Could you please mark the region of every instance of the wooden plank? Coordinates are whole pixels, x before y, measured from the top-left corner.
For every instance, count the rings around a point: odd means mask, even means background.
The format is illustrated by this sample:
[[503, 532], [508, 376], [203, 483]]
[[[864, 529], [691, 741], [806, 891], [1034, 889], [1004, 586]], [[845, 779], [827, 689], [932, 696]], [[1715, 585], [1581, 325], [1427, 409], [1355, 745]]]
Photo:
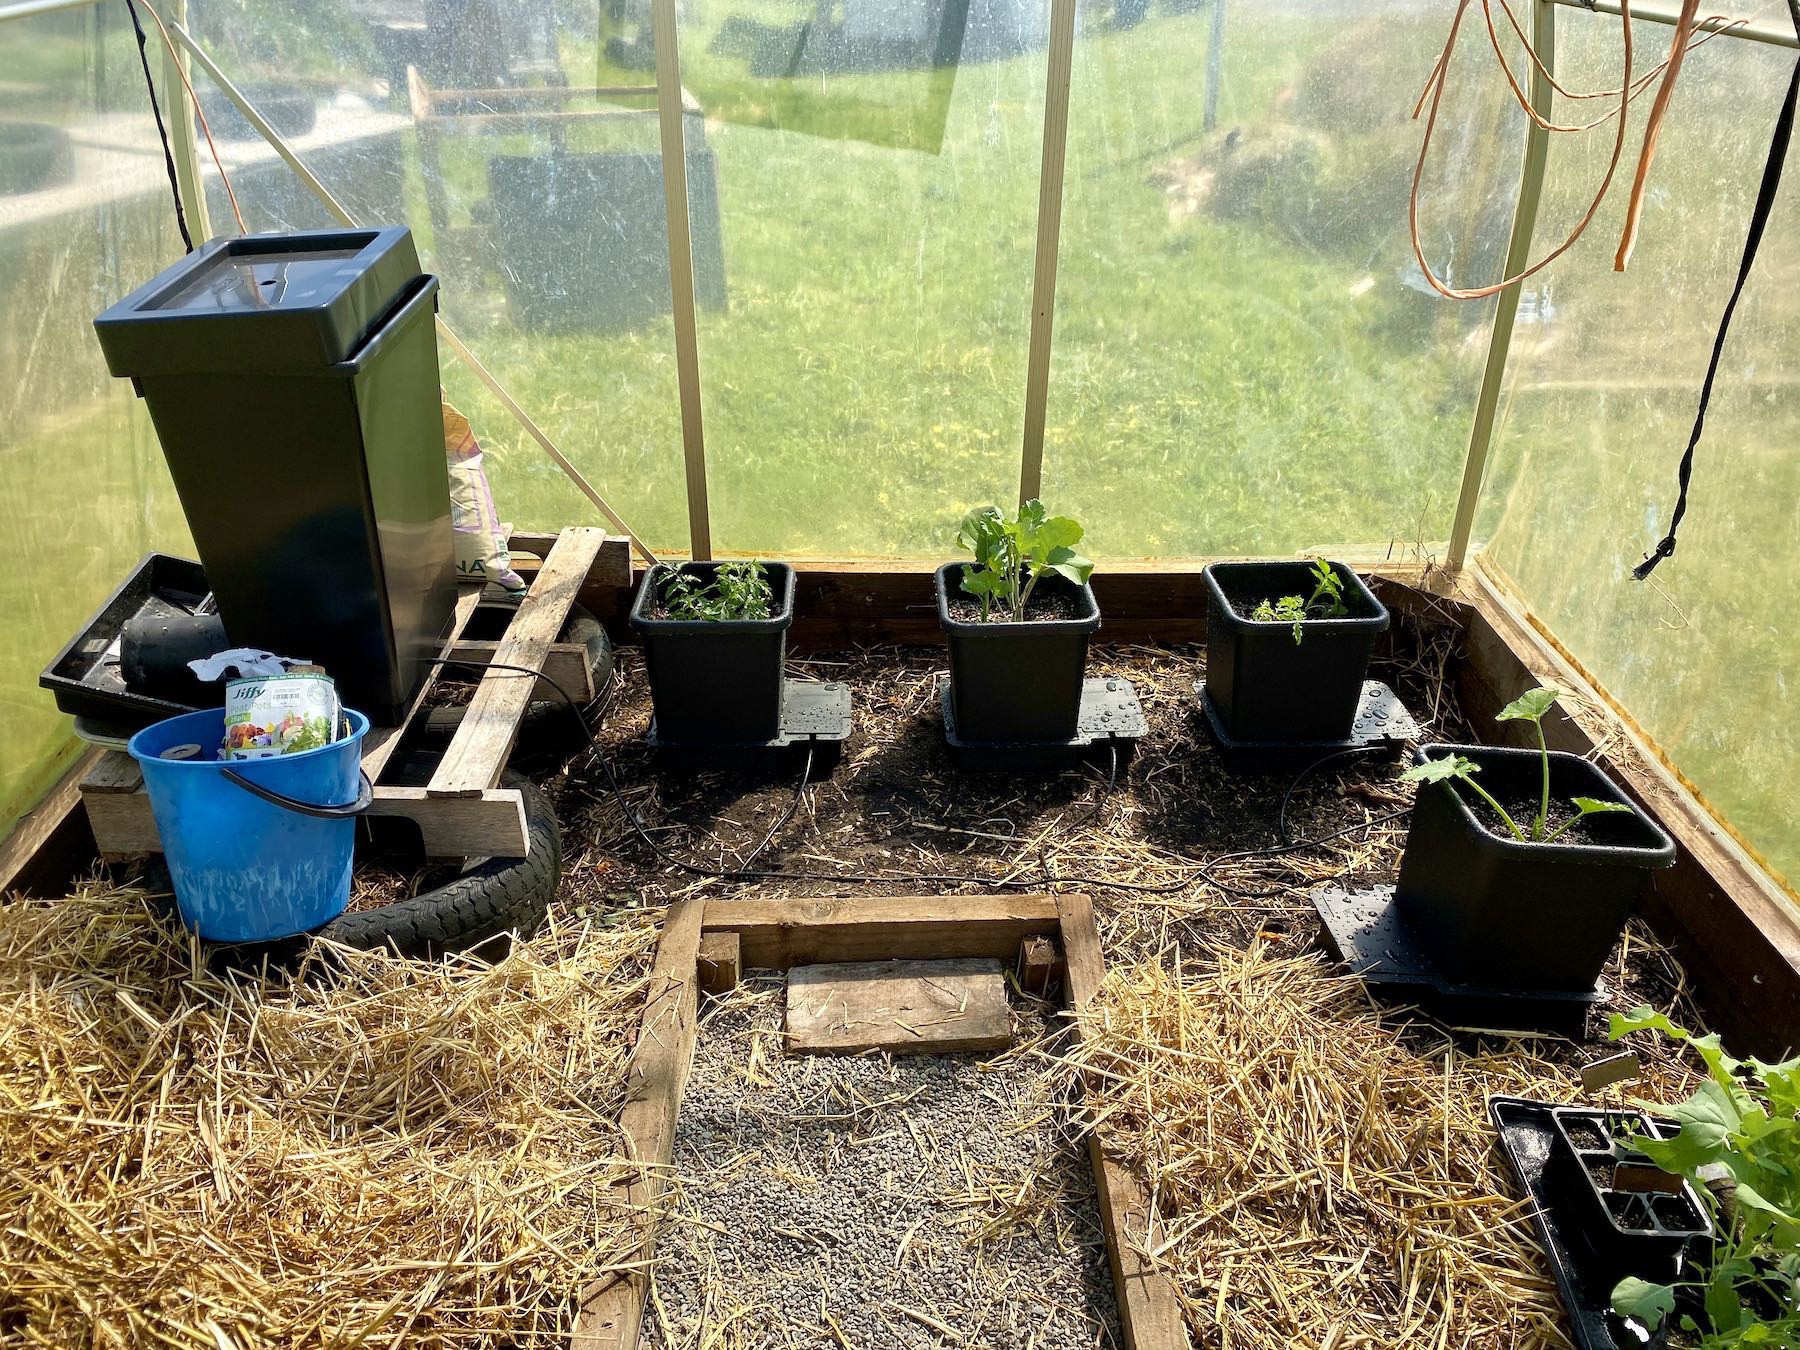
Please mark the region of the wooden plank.
[[1800, 909], [1660, 759], [1643, 733], [1610, 708], [1587, 674], [1525, 618], [1505, 591], [1478, 567], [1464, 574], [1474, 613], [1468, 631], [1468, 659], [1459, 680], [1459, 698], [1474, 725], [1495, 740], [1523, 741], [1520, 724], [1494, 724], [1493, 714], [1527, 688], [1549, 681], [1595, 700], [1575, 717], [1559, 713], [1544, 720], [1549, 746], [1594, 757], [1626, 793], [1657, 818], [1679, 847], [1675, 866], [1652, 875], [1646, 913], [1657, 935], [1672, 944], [1696, 987], [1711, 1030], [1720, 1032], [1737, 1053], [1779, 1058], [1800, 1044]]
[[387, 786], [379, 786], [367, 814], [372, 817], [409, 819], [418, 827], [424, 853], [428, 860], [489, 857], [522, 858], [529, 853], [529, 836], [522, 796], [518, 789], [491, 788], [476, 796], [449, 798], [432, 797], [425, 789]]
[[[411, 819], [418, 827], [425, 856], [434, 859], [458, 859], [468, 857], [526, 857], [528, 850], [528, 835], [521, 793], [515, 789], [491, 789], [473, 797], [433, 798], [423, 789], [378, 785], [368, 816]], [[163, 851], [148, 796], [144, 793], [85, 793], [83, 799], [99, 853], [109, 859]]]
[[[362, 753], [362, 768], [373, 783], [378, 783], [407, 726], [423, 705], [442, 672], [442, 667], [434, 665], [428, 669], [408, 707], [407, 716], [395, 727], [370, 727], [364, 738]], [[482, 588], [478, 586], [460, 588], [455, 604], [449, 639], [437, 655], [448, 655], [469, 622], [479, 602]]]
[[1061, 959], [1054, 942], [1045, 937], [1034, 937], [1026, 940], [1021, 948], [1016, 974], [1020, 989], [1031, 996], [1046, 997], [1058, 981], [1060, 976]]
[[877, 1050], [900, 1054], [947, 1054], [1001, 1050], [1013, 1044], [1013, 1024], [1000, 962], [992, 958], [964, 958], [948, 960], [833, 963], [793, 967], [787, 976], [786, 1049], [797, 1053], [858, 1054]]
[[720, 931], [703, 932], [698, 952], [697, 975], [700, 989], [708, 995], [717, 996], [727, 993], [739, 983], [742, 969], [739, 937], [736, 933]]
[[[91, 746], [80, 752], [39, 802], [15, 822], [0, 843], [0, 899], [15, 891], [36, 891], [52, 871], [71, 875], [78, 870], [71, 835], [79, 836], [79, 829], [71, 830], [70, 821], [78, 816], [82, 782], [106, 754], [115, 753]], [[70, 855], [67, 866], [56, 866], [52, 857], [54, 841], [63, 840], [62, 852]]]
[[[535, 701], [562, 701], [556, 689], [548, 681], [552, 680], [578, 702], [584, 705], [592, 700], [596, 693], [592, 681], [592, 667], [586, 645], [578, 643], [553, 643], [548, 649], [542, 670], [547, 679], [538, 681], [533, 697]], [[457, 661], [486, 664], [496, 659], [500, 641], [461, 639], [446, 654]]]
[[[1189, 1343], [1179, 1297], [1173, 1281], [1145, 1255], [1163, 1236], [1143, 1186], [1124, 1163], [1107, 1153], [1098, 1131], [1089, 1131], [1089, 1152], [1122, 1327], [1131, 1350], [1187, 1350]], [[1080, 1012], [1098, 996], [1104, 977], [1104, 966], [1091, 902], [1087, 896], [1074, 895], [1057, 897], [1071, 1011]]]
[[[471, 700], [465, 717], [426, 789], [435, 797], [478, 796], [497, 784], [517, 734], [518, 725], [535, 693], [536, 681], [520, 677], [484, 678]], [[540, 671], [605, 536], [596, 528], [580, 527], [563, 531], [497, 649], [495, 661]]]
[[745, 969], [788, 969], [794, 966], [839, 961], [991, 957], [1011, 965], [1026, 938], [1055, 934], [1059, 920], [1054, 898], [1046, 895], [1000, 895], [808, 900], [720, 900], [708, 904], [707, 930], [737, 933]]
[[[607, 535], [597, 553], [576, 601], [591, 610], [595, 608], [582, 597], [590, 593], [604, 594], [632, 586], [633, 572], [630, 540], [623, 536]], [[530, 555], [540, 560], [547, 558], [558, 537], [555, 532], [513, 531], [508, 538], [509, 551]]]
[[120, 794], [137, 792], [142, 786], [142, 774], [136, 760], [127, 752], [116, 750], [106, 750], [93, 763], [79, 786], [83, 797], [92, 794]]
[[[634, 1259], [646, 1265], [653, 1255], [657, 1229], [655, 1210], [666, 1189], [680, 1104], [691, 1067], [696, 1036], [697, 998], [696, 971], [705, 907], [701, 900], [682, 900], [671, 906], [666, 916], [638, 1036], [627, 1073], [628, 1097], [619, 1122], [626, 1155], [644, 1168], [626, 1186], [627, 1202], [638, 1209], [638, 1238]], [[636, 1350], [640, 1337], [648, 1282], [641, 1268], [606, 1274], [582, 1292], [572, 1337], [572, 1350]]]

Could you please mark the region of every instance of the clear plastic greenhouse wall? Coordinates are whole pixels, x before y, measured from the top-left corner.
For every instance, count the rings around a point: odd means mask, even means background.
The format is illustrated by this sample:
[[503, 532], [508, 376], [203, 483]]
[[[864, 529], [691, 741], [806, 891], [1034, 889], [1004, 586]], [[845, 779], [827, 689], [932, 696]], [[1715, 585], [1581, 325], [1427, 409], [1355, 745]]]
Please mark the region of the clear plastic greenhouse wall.
[[[1777, 873], [1800, 876], [1800, 828], [1789, 805], [1800, 701], [1789, 681], [1800, 597], [1800, 191], [1781, 196], [1722, 363], [1680, 551], [1644, 583], [1630, 570], [1663, 534], [1713, 332], [1732, 281], [1792, 51], [1729, 34], [1693, 48], [1670, 109], [1630, 270], [1612, 270], [1626, 192], [1615, 190], [1586, 239], [1520, 286], [1501, 366], [1489, 373], [1497, 303], [1439, 296], [1415, 264], [1406, 219], [1420, 132], [1411, 105], [1443, 42], [1448, 7], [1410, 0], [1092, 0], [1076, 9], [1042, 435], [1042, 496], [1087, 525], [1086, 550], [1102, 562], [1327, 551], [1360, 560], [1445, 558], [1485, 374], [1498, 380], [1474, 550]], [[685, 0], [677, 33], [710, 547], [722, 554], [947, 557], [963, 510], [1018, 494], [1040, 249], [1048, 74], [1057, 68], [1050, 0], [931, 0], [856, 5], [820, 28], [801, 0]], [[691, 529], [649, 3], [575, 0], [193, 0], [156, 7], [185, 26], [357, 220], [411, 225], [449, 320], [490, 369], [650, 545], [685, 550]], [[36, 682], [40, 668], [143, 551], [188, 552], [181, 512], [141, 404], [104, 370], [91, 317], [180, 255], [170, 184], [126, 7], [38, 1], [0, 6], [0, 465], [4, 465], [7, 641], [0, 648], [0, 830], [29, 808], [73, 757], [77, 743]], [[1421, 244], [1453, 287], [1501, 277], [1523, 186], [1527, 119], [1487, 62], [1448, 88], [1420, 194]], [[202, 137], [196, 157], [212, 232], [323, 227], [333, 215], [198, 67], [192, 73], [236, 207]], [[443, 381], [486, 445], [502, 515], [521, 530], [603, 521], [491, 394], [445, 351]], [[1553, 139], [1536, 204], [1536, 253], [1562, 237], [1590, 201], [1612, 145], [1606, 133]], [[1556, 73], [1569, 89], [1616, 85], [1622, 32], [1616, 15], [1556, 8]], [[521, 86], [586, 88], [588, 116], [526, 114], [506, 99], [441, 95]], [[154, 26], [147, 51], [166, 119], [187, 106]], [[274, 466], [245, 472], [243, 510], [283, 486]], [[1554, 119], [1588, 121], [1596, 105], [1557, 98]]]

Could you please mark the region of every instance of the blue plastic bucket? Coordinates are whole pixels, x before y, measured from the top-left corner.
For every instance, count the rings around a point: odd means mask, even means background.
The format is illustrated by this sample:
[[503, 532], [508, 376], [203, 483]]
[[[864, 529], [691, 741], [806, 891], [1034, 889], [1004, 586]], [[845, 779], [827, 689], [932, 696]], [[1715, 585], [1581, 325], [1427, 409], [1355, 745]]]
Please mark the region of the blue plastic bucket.
[[[313, 929], [342, 914], [349, 901], [355, 830], [354, 815], [323, 819], [265, 800], [227, 776], [233, 773], [267, 791], [303, 804], [352, 810], [363, 794], [359, 752], [369, 723], [362, 714], [345, 710], [351, 734], [319, 749], [263, 759], [221, 761], [217, 755], [223, 736], [223, 710], [215, 709], [177, 716], [146, 728], [131, 738], [128, 749], [140, 765], [183, 921], [205, 939], [224, 942], [268, 941]], [[197, 758], [162, 759], [164, 751], [183, 745], [199, 746]]]

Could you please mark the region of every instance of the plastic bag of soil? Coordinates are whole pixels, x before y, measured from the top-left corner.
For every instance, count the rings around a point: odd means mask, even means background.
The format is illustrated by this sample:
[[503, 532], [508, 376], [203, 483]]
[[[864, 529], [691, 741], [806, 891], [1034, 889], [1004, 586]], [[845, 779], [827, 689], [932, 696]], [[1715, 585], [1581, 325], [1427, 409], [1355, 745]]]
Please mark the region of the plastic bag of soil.
[[524, 581], [511, 569], [506, 539], [483, 462], [483, 453], [468, 420], [445, 399], [441, 403], [458, 580], [467, 583], [491, 583], [512, 594], [522, 594], [526, 588]]

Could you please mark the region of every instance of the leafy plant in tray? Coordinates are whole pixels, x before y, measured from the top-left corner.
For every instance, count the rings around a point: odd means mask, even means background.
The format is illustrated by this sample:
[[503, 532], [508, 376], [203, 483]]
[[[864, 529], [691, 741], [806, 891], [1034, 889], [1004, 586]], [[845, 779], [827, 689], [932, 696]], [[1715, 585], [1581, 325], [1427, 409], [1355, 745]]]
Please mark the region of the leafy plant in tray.
[[661, 607], [667, 618], [713, 622], [768, 619], [774, 592], [765, 568], [759, 561], [730, 561], [717, 563], [707, 575], [695, 564], [676, 565], [668, 570], [660, 590]]
[[996, 602], [1012, 622], [1024, 622], [1033, 593], [1044, 576], [1059, 575], [1076, 586], [1086, 585], [1095, 564], [1073, 551], [1085, 531], [1069, 516], [1049, 517], [1040, 500], [1024, 502], [1015, 518], [1009, 521], [998, 508], [990, 505], [974, 509], [965, 514], [958, 536], [958, 545], [976, 554], [977, 568], [964, 566], [960, 590], [980, 599], [982, 623], [990, 622]]
[[1272, 601], [1266, 598], [1257, 605], [1250, 616], [1254, 622], [1291, 624], [1294, 644], [1299, 645], [1303, 642], [1305, 621], [1310, 618], [1346, 618], [1350, 612], [1343, 599], [1343, 584], [1332, 565], [1316, 558], [1310, 565], [1314, 586], [1310, 596], [1288, 595]]
[[[1486, 988], [1584, 995], [1591, 990], [1640, 894], [1648, 871], [1674, 862], [1674, 844], [1656, 823], [1631, 803], [1595, 765], [1576, 755], [1548, 750], [1542, 722], [1562, 693], [1543, 686], [1504, 707], [1497, 721], [1530, 723], [1536, 735], [1537, 749], [1439, 744], [1420, 746], [1406, 778], [1420, 782], [1396, 887], [1395, 902], [1443, 975], [1455, 981]], [[1573, 817], [1553, 825], [1552, 803], [1567, 801]]]
[[795, 577], [788, 564], [752, 561], [660, 563], [647, 571], [631, 610], [630, 623], [642, 639], [655, 712], [655, 735], [664, 744], [705, 745], [752, 744], [773, 740], [781, 731], [784, 687], [785, 634], [792, 621]]
[[1626, 812], [1632, 809], [1626, 802], [1579, 796], [1569, 799], [1575, 813], [1551, 830], [1548, 826], [1551, 801], [1551, 761], [1541, 721], [1561, 696], [1562, 690], [1543, 685], [1522, 695], [1496, 714], [1496, 721], [1530, 721], [1536, 732], [1542, 764], [1542, 788], [1536, 813], [1530, 821], [1529, 832], [1520, 826], [1502, 804], [1485, 790], [1477, 778], [1481, 766], [1466, 756], [1452, 752], [1438, 759], [1427, 759], [1402, 774], [1402, 781], [1435, 782], [1461, 782], [1480, 797], [1519, 842], [1551, 843], [1588, 816], [1612, 812]]
[[1231, 742], [1268, 745], [1337, 744], [1352, 737], [1377, 636], [1388, 627], [1390, 614], [1351, 567], [1325, 558], [1212, 564], [1203, 573], [1208, 595], [1207, 655], [1204, 702], [1221, 736]]
[[[1025, 502], [1012, 520], [992, 505], [967, 512], [957, 533], [957, 544], [975, 554], [975, 563], [953, 562], [939, 567], [935, 581], [939, 616], [949, 647], [952, 704], [958, 739], [967, 742], [1047, 742], [1073, 739], [1079, 724], [1089, 639], [1101, 620], [1089, 581], [1094, 564], [1074, 551], [1083, 536], [1082, 526], [1070, 518], [1050, 515], [1039, 500]], [[974, 618], [958, 617], [956, 597], [973, 596], [979, 607]]]
[[[1654, 1330], [1673, 1315], [1703, 1350], [1800, 1346], [1800, 1128], [1800, 1057], [1773, 1064], [1756, 1059], [1740, 1060], [1726, 1054], [1717, 1035], [1696, 1036], [1646, 1005], [1610, 1019], [1613, 1040], [1645, 1028], [1690, 1045], [1705, 1062], [1709, 1080], [1670, 1113], [1680, 1129], [1669, 1139], [1634, 1138], [1630, 1145], [1656, 1165], [1690, 1183], [1712, 1212], [1716, 1241], [1691, 1280], [1657, 1282], [1635, 1277], [1622, 1280], [1611, 1293], [1614, 1309]], [[1681, 1302], [1689, 1301], [1690, 1310], [1677, 1313]]]

